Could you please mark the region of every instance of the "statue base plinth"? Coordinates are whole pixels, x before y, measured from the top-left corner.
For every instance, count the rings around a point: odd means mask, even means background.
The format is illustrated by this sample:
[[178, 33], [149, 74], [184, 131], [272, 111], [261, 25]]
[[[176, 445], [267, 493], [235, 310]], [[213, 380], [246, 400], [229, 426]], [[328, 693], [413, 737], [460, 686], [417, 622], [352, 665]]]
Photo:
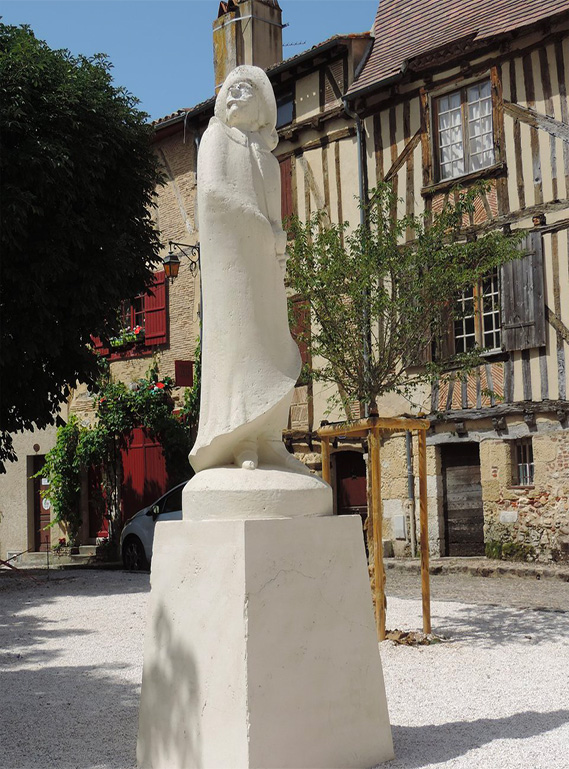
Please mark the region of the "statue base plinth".
[[173, 521], [157, 525], [152, 566], [150, 607], [146, 633], [137, 758], [141, 769], [368, 769], [394, 756], [359, 516], [259, 520]]
[[330, 515], [332, 511], [332, 489], [320, 477], [299, 472], [290, 472], [278, 467], [264, 466], [251, 470], [228, 466], [200, 471], [187, 483], [183, 493], [183, 520], [222, 520], [283, 518]]

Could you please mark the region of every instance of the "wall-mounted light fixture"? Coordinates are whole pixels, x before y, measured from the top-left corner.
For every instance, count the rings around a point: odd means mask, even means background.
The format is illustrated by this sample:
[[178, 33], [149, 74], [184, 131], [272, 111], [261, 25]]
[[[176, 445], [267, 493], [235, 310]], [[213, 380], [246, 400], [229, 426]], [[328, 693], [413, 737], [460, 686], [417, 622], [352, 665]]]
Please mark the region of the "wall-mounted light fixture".
[[177, 252], [179, 252], [190, 261], [190, 274], [195, 275], [198, 269], [200, 260], [200, 247], [199, 243], [191, 245], [172, 241], [169, 241], [169, 251], [167, 255], [163, 260], [163, 264], [165, 276], [173, 283], [179, 272], [181, 262]]

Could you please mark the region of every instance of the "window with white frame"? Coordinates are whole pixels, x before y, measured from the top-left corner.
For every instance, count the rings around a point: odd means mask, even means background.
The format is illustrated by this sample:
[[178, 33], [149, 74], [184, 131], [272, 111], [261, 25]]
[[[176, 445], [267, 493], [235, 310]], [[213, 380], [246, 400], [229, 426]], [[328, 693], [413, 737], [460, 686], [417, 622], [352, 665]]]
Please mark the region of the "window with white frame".
[[513, 483], [520, 486], [530, 486], [534, 484], [534, 465], [532, 437], [515, 440], [512, 445]]
[[458, 299], [455, 308], [454, 333], [454, 347], [455, 353], [463, 353], [478, 347], [491, 351], [500, 349], [501, 342], [500, 308], [499, 304], [500, 290], [499, 269], [495, 268], [492, 272], [471, 288], [462, 293]]
[[447, 94], [434, 100], [434, 125], [436, 129], [435, 147], [438, 164], [438, 172], [439, 180], [450, 179], [486, 168], [495, 162], [492, 113], [492, 98], [490, 81], [484, 81]]

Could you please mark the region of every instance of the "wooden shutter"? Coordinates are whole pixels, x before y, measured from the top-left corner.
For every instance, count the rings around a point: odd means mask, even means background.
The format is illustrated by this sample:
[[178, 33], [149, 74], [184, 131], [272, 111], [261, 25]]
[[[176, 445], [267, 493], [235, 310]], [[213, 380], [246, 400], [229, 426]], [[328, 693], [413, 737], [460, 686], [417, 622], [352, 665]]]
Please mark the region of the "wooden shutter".
[[544, 346], [546, 342], [546, 334], [542, 237], [540, 232], [530, 232], [521, 243], [520, 250], [527, 252], [522, 256], [503, 265], [501, 277], [501, 302], [502, 346], [506, 351], [521, 350]]
[[285, 220], [293, 215], [292, 178], [292, 166], [291, 157], [288, 157], [281, 161], [280, 160], [281, 183], [281, 216], [283, 220]]
[[166, 297], [166, 284], [164, 271], [155, 273], [154, 277], [155, 281], [151, 294], [145, 296], [145, 346], [153, 346], [167, 343], [167, 320]]
[[193, 387], [193, 362], [191, 361], [175, 360], [175, 384], [179, 387]]
[[93, 343], [95, 352], [102, 356], [108, 355], [110, 351], [108, 347], [105, 347], [102, 341], [99, 337], [91, 336], [91, 339]]

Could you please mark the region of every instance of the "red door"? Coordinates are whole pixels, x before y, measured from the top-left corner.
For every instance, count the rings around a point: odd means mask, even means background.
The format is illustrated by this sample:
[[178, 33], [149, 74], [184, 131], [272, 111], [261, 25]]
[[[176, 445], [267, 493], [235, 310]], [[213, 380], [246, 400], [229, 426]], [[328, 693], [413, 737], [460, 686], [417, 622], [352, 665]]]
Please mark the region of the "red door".
[[166, 467], [162, 446], [142, 428], [137, 428], [132, 431], [132, 437], [127, 449], [122, 452], [123, 470], [122, 496], [123, 516], [123, 521], [127, 520], [139, 510], [153, 502], [168, 489], [168, 481]]
[[337, 495], [337, 511], [339, 515], [346, 514], [359, 514], [364, 520], [367, 514], [366, 467], [362, 453], [353, 451], [341, 451], [334, 454]]
[[[46, 478], [41, 477], [33, 478], [34, 490], [34, 550], [37, 552], [45, 552], [49, 550], [51, 545], [51, 529], [48, 528], [51, 521], [51, 507], [48, 499], [42, 498], [41, 492], [50, 488]], [[33, 456], [33, 475], [37, 473], [43, 468], [45, 461], [45, 456]]]

